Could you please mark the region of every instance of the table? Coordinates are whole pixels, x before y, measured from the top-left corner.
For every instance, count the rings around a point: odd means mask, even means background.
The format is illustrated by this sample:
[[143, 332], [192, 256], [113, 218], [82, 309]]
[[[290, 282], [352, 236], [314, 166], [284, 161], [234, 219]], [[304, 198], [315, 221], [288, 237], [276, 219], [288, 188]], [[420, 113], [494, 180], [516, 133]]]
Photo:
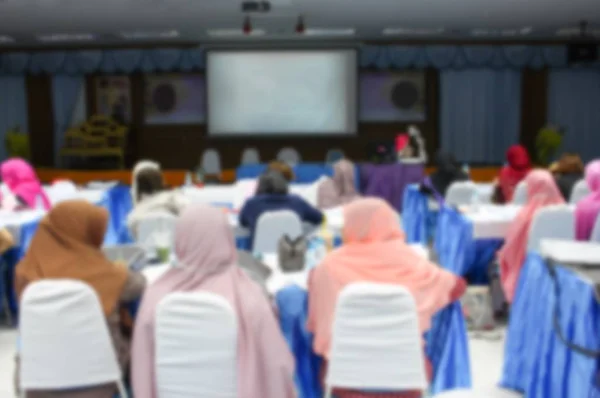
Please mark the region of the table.
[[503, 387], [523, 392], [527, 398], [542, 398], [599, 397], [598, 379], [599, 363], [597, 358], [589, 358], [570, 350], [558, 337], [553, 327], [553, 313], [555, 305], [558, 301], [560, 310], [559, 325], [568, 340], [591, 350], [600, 350], [600, 306], [596, 300], [593, 286], [566, 268], [557, 267], [557, 276], [561, 292], [558, 300], [555, 294], [553, 281], [548, 272], [544, 260], [536, 253], [529, 253], [521, 271], [512, 309], [506, 337], [505, 358], [501, 383]]
[[[420, 191], [418, 184], [410, 184], [405, 189], [403, 196], [402, 218], [404, 227], [408, 242], [426, 244], [433, 238], [437, 222], [437, 218], [439, 210], [439, 204]], [[494, 188], [494, 184], [482, 183], [476, 183], [475, 185], [478, 192], [478, 197], [481, 204], [490, 204], [492, 197]]]
[[498, 249], [502, 246], [505, 234], [520, 209], [518, 206], [481, 205], [476, 208], [467, 209], [467, 213], [463, 214], [448, 206], [443, 206], [439, 213], [434, 246], [438, 256], [440, 264], [445, 268], [457, 274], [468, 278], [472, 284], [488, 284], [488, 267]]

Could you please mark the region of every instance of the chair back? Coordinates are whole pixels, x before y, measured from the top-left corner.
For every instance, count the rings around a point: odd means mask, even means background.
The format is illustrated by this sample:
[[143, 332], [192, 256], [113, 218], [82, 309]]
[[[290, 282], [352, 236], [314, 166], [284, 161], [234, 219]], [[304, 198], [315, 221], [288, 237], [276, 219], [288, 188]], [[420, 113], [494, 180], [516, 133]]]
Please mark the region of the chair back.
[[164, 248], [171, 251], [174, 247], [176, 216], [165, 212], [157, 212], [146, 216], [140, 220], [137, 227], [137, 231], [136, 235], [138, 244], [144, 249], [150, 258], [154, 258], [156, 254], [156, 250]]
[[326, 159], [325, 159], [327, 164], [331, 165], [341, 160], [345, 157], [344, 153], [341, 149], [337, 148], [329, 149], [326, 155]]
[[241, 165], [247, 165], [260, 164], [260, 156], [258, 150], [255, 148], [245, 148], [242, 154], [241, 161]]
[[301, 235], [303, 231], [302, 227], [302, 223], [298, 215], [292, 211], [288, 210], [264, 212], [258, 219], [255, 230], [253, 246], [253, 252], [258, 253], [276, 253], [280, 238], [286, 235], [293, 239]]
[[226, 299], [213, 293], [201, 292], [191, 293], [178, 292], [166, 296], [159, 304], [157, 308], [155, 334], [155, 364], [157, 389], [159, 398], [207, 397], [236, 398], [244, 394], [238, 395], [237, 380], [237, 324], [235, 312]]
[[121, 397], [126, 397], [121, 381], [121, 372], [98, 297], [91, 287], [80, 281], [55, 279], [36, 282], [29, 285], [24, 291], [21, 303], [19, 333], [21, 341], [20, 360], [20, 386], [23, 391], [32, 390], [58, 390], [82, 388], [115, 382], [119, 388]]
[[535, 214], [529, 230], [528, 241], [528, 251], [540, 252], [540, 244], [542, 239], [550, 239], [575, 240], [575, 222], [574, 209], [566, 205], [553, 205], [539, 209]]
[[517, 185], [514, 191], [513, 196], [511, 203], [517, 205], [525, 205], [527, 202], [528, 197], [527, 192], [527, 187], [526, 182], [522, 181], [517, 184]]
[[50, 201], [53, 206], [64, 201], [73, 199], [77, 197], [78, 191], [76, 185], [71, 181], [66, 180], [62, 180], [56, 182], [46, 189], [47, 194]]
[[221, 164], [219, 152], [214, 149], [209, 149], [204, 151], [202, 158], [201, 165], [202, 163], [202, 169], [205, 175], [220, 175], [221, 171]]
[[590, 192], [589, 188], [586, 181], [583, 179], [579, 181], [573, 186], [573, 187], [569, 200], [570, 204], [575, 204], [588, 195]]
[[477, 194], [477, 188], [473, 182], [467, 181], [453, 182], [448, 189], [445, 198], [446, 203], [451, 206], [458, 206], [469, 205], [473, 203], [474, 199]]
[[277, 156], [277, 160], [286, 163], [291, 166], [294, 166], [301, 163], [301, 157], [297, 150], [293, 148], [287, 147], [280, 150]]
[[369, 283], [356, 283], [344, 288], [337, 301], [333, 326], [331, 351], [326, 383], [329, 390], [334, 387], [364, 390], [372, 389], [396, 391], [425, 390], [427, 386], [422, 340], [415, 301], [407, 289], [398, 285], [388, 285]]

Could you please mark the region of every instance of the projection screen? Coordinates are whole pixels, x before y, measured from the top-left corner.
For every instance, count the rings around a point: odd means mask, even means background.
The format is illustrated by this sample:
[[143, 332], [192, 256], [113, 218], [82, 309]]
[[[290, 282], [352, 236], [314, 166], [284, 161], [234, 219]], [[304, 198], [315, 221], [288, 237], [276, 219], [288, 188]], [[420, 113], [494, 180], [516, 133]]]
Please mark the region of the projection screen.
[[236, 50], [211, 50], [207, 56], [207, 75], [208, 131], [210, 136], [244, 135], [335, 135], [355, 134], [357, 130], [357, 55], [354, 49], [332, 50]]

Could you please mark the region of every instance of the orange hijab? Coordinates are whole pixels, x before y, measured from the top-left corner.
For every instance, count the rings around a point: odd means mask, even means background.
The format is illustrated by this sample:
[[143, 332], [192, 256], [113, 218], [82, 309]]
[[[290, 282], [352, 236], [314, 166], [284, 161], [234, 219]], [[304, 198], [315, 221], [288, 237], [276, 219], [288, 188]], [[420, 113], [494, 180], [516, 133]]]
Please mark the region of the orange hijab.
[[105, 315], [109, 315], [115, 308], [128, 276], [127, 268], [112, 263], [105, 257], [101, 249], [109, 215], [106, 210], [81, 200], [64, 201], [54, 207], [42, 220], [26, 254], [16, 267], [15, 285], [17, 293], [20, 297], [27, 285], [38, 280], [66, 278], [84, 281], [93, 288], [99, 297]]
[[386, 202], [380, 199], [369, 198], [356, 200], [344, 208], [345, 225], [343, 229], [344, 245], [327, 255], [322, 263], [312, 271], [309, 283], [309, 308], [308, 329], [314, 333], [314, 352], [327, 358], [329, 352], [335, 307], [339, 293], [349, 284], [359, 282], [372, 282], [386, 284], [396, 284], [405, 286], [415, 298], [419, 315], [421, 332], [430, 329], [431, 317], [450, 302], [452, 290], [460, 278], [430, 262], [406, 244], [404, 233], [401, 231], [396, 213]]
[[527, 188], [527, 202], [511, 225], [507, 233], [504, 244], [498, 254], [500, 264], [501, 280], [502, 285], [507, 301], [511, 303], [513, 298], [521, 268], [525, 259], [530, 226], [537, 210], [548, 205], [564, 204], [565, 202], [558, 188], [552, 175], [547, 170], [535, 170], [530, 172], [524, 180]]

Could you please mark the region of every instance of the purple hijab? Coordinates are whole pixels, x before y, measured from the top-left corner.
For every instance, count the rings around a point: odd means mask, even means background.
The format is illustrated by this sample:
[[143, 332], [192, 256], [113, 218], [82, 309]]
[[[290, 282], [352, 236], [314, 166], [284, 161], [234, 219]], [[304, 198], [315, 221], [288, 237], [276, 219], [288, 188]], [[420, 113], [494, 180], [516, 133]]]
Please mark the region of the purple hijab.
[[595, 160], [588, 164], [585, 170], [585, 179], [589, 188], [591, 193], [583, 199], [577, 203], [575, 214], [576, 218], [575, 226], [576, 240], [585, 241], [589, 240], [595, 225], [597, 217], [600, 212], [600, 160]]

